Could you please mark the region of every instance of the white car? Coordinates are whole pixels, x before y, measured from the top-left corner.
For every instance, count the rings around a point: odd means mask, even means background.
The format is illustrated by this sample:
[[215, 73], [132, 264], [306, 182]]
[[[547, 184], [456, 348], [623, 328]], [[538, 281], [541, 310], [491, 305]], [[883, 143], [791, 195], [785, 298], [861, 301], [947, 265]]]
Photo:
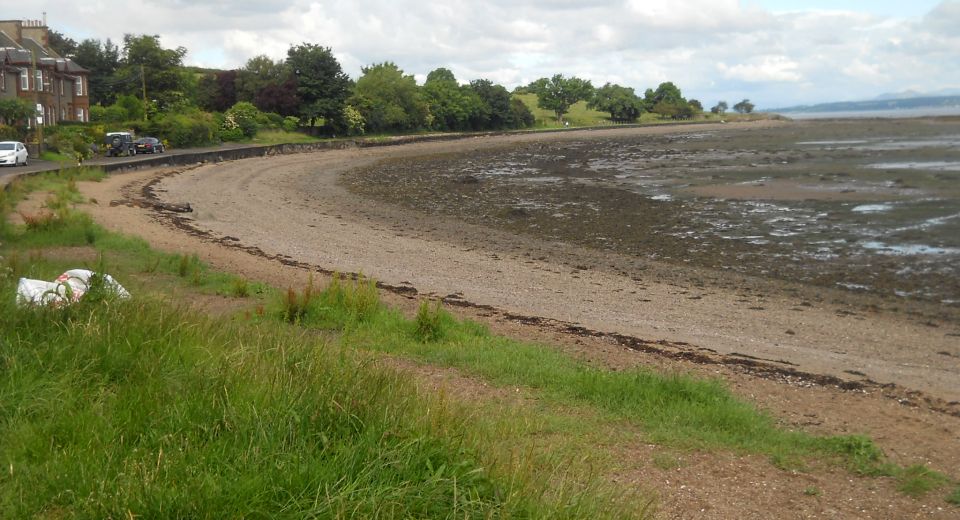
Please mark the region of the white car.
[[0, 143], [0, 165], [12, 165], [16, 166], [28, 164], [28, 152], [26, 147], [23, 143], [14, 141], [5, 141]]

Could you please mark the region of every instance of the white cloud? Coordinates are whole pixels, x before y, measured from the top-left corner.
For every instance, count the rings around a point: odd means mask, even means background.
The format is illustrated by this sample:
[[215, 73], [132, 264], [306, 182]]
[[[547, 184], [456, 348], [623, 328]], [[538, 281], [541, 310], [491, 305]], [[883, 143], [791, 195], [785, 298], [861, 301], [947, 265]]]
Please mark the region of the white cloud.
[[6, 18], [31, 18], [46, 10], [52, 27], [75, 38], [122, 39], [124, 33], [159, 34], [166, 45], [187, 47], [187, 62], [227, 68], [238, 67], [258, 53], [282, 59], [290, 45], [308, 42], [331, 47], [347, 73], [356, 78], [364, 64], [392, 60], [408, 73], [421, 77], [441, 65], [452, 70], [462, 82], [482, 77], [505, 84], [508, 88], [556, 73], [581, 76], [599, 85], [611, 80], [642, 91], [663, 81], [674, 81], [688, 95], [710, 104], [718, 99], [750, 98], [761, 107], [844, 99], [861, 99], [910, 87], [930, 91], [960, 84], [960, 0], [943, 1], [923, 18], [880, 16], [849, 7], [842, 11], [806, 10], [771, 12], [737, 0], [676, 0], [668, 4], [634, 0], [508, 0], [430, 2], [407, 0], [237, 0], [173, 0], [148, 4], [126, 4], [126, 12], [149, 8], [150, 16], [118, 16], [115, 4], [103, 1], [37, 0], [27, 3], [0, 0]]
[[761, 56], [749, 63], [742, 63], [730, 66], [721, 61], [717, 66], [725, 78], [738, 80], [746, 82], [798, 82], [803, 79], [802, 75], [798, 72], [799, 64], [783, 55], [779, 56]]

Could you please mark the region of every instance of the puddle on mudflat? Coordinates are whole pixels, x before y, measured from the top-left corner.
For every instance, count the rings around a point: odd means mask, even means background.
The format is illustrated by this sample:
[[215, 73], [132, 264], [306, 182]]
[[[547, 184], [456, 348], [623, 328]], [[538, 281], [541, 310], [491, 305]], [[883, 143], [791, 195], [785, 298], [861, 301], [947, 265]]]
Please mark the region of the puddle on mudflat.
[[[960, 176], [952, 174], [954, 165], [960, 168], [960, 119], [922, 120], [805, 122], [757, 131], [677, 132], [669, 135], [605, 136], [601, 131], [580, 140], [526, 143], [492, 150], [391, 161], [388, 168], [376, 166], [348, 174], [348, 185], [360, 193], [415, 209], [449, 214], [465, 221], [630, 255], [888, 296], [941, 302], [960, 300]], [[476, 182], [462, 182], [467, 175]]]
[[933, 161], [921, 162], [902, 162], [876, 163], [867, 165], [868, 168], [887, 170], [898, 169], [937, 171], [960, 171], [960, 161], [955, 162], [949, 161]]

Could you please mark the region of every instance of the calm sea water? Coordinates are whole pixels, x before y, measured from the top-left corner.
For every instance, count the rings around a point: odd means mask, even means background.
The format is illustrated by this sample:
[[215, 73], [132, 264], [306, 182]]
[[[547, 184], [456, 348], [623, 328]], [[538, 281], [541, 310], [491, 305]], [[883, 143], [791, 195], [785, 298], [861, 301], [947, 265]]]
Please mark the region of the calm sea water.
[[887, 110], [843, 111], [819, 112], [788, 112], [781, 115], [794, 119], [843, 119], [854, 118], [858, 119], [867, 118], [905, 118], [955, 116], [960, 116], [960, 105], [951, 107], [933, 107]]

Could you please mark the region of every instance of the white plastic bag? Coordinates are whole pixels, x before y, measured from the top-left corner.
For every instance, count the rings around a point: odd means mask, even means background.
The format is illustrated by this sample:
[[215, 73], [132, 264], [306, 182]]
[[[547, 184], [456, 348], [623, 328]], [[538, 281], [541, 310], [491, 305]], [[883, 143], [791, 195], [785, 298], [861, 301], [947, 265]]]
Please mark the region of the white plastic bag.
[[[17, 294], [17, 303], [21, 305], [33, 304], [42, 305], [59, 305], [72, 303], [80, 300], [89, 288], [90, 278], [96, 273], [85, 269], [72, 269], [63, 273], [53, 282], [21, 278], [18, 283]], [[130, 294], [108, 274], [104, 274], [104, 283], [106, 288], [121, 298], [129, 298]]]

